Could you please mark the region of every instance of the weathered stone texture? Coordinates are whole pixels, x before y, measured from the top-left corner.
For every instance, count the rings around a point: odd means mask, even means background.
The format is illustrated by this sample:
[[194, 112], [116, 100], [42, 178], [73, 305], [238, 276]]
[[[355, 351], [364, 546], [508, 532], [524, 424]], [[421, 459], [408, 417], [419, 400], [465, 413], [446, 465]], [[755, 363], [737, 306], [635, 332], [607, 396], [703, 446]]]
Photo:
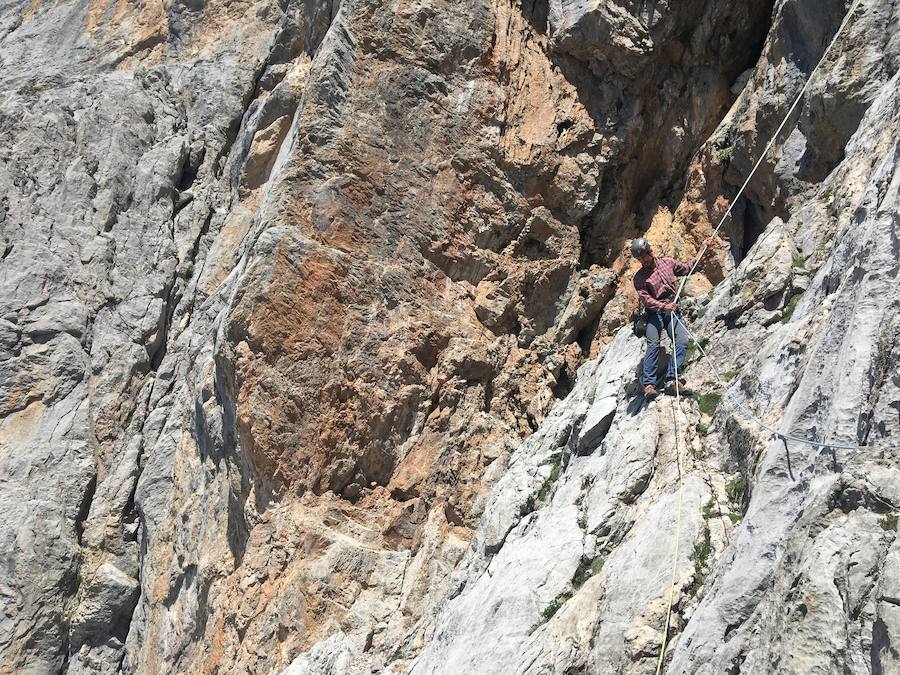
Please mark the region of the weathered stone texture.
[[[31, 672], [653, 672], [662, 639], [677, 512], [682, 511], [668, 672], [891, 672], [898, 664], [897, 456], [886, 448], [900, 446], [898, 358], [898, 4], [890, 0], [864, 0], [728, 222], [683, 305], [689, 323], [730, 385], [712, 416], [688, 399], [677, 412], [666, 397], [644, 406], [637, 383], [642, 346], [626, 325], [635, 306], [627, 240], [645, 233], [660, 252], [688, 258], [719, 220], [843, 18], [843, 2], [722, 2], [319, 0], [135, 3], [68, 0], [0, 8], [0, 479], [0, 670]], [[783, 432], [865, 447], [833, 451], [777, 441], [735, 410], [735, 401]], [[687, 374], [701, 395], [718, 389], [710, 366], [698, 359]]]

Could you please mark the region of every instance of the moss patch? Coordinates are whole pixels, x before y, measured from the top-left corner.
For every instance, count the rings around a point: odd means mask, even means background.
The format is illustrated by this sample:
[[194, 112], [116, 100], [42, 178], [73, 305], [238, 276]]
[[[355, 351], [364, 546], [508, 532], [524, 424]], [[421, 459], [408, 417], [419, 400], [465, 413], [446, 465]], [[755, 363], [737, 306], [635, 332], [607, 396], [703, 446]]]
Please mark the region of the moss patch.
[[694, 579], [691, 588], [692, 593], [696, 594], [702, 585], [705, 578], [705, 571], [706, 565], [712, 553], [712, 547], [709, 535], [709, 531], [705, 529], [703, 540], [695, 544], [690, 558], [694, 561]]
[[701, 413], [712, 416], [721, 400], [722, 396], [720, 393], [714, 392], [703, 394], [698, 397], [698, 405]]
[[582, 561], [573, 577], [572, 582], [573, 587], [577, 589], [584, 585], [585, 582], [601, 570], [605, 562], [605, 558], [601, 557], [596, 557], [589, 563]]
[[730, 507], [730, 511], [727, 515], [733, 525], [737, 525], [741, 521], [743, 514], [743, 506], [746, 489], [746, 484], [743, 476], [738, 476], [725, 485], [725, 491]]
[[730, 504], [734, 507], [739, 509], [742, 507], [743, 503], [745, 488], [745, 482], [742, 476], [738, 476], [728, 483], [725, 488], [725, 492]]
[[713, 511], [716, 507], [715, 497], [711, 494], [709, 499], [707, 503], [702, 507], [702, 514], [704, 519], [708, 520], [718, 515], [719, 514]]
[[689, 363], [693, 361], [696, 354], [698, 345], [701, 350], [705, 350], [709, 343], [709, 338], [703, 338], [696, 342], [691, 338], [689, 338], [686, 351], [686, 362]]

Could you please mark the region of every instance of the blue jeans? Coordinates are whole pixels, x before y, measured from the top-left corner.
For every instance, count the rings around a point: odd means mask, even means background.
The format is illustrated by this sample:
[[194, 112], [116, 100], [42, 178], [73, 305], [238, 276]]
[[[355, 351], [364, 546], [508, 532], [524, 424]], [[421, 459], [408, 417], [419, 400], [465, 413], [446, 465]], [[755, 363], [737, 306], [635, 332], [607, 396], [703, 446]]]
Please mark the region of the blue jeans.
[[[645, 386], [649, 384], [656, 386], [656, 378], [660, 348], [660, 337], [663, 333], [671, 338], [671, 325], [673, 318], [673, 314], [667, 311], [661, 312], [647, 311], [648, 323], [646, 333], [646, 350], [643, 365], [643, 373], [642, 384]], [[685, 362], [688, 339], [688, 332], [677, 316], [674, 320], [675, 326], [675, 343], [674, 347], [675, 359], [669, 359], [666, 382], [670, 382], [675, 379], [675, 361], [677, 360], [679, 376], [682, 374]]]

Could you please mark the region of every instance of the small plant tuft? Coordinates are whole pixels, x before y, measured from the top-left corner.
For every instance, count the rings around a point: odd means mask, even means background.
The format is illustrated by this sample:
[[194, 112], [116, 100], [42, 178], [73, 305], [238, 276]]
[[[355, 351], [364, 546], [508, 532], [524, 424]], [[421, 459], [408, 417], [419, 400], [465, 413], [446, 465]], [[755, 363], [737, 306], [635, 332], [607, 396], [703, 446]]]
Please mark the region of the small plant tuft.
[[722, 395], [716, 392], [711, 392], [709, 393], [703, 394], [698, 397], [698, 405], [701, 413], [712, 416], [721, 400]]
[[709, 426], [705, 424], [698, 422], [696, 425], [696, 431], [701, 435], [707, 435], [709, 432]]
[[793, 256], [792, 263], [792, 267], [799, 269], [805, 269], [805, 258], [801, 255], [797, 255]]
[[716, 509], [716, 503], [715, 498], [712, 493], [707, 503], [702, 507], [702, 514], [704, 519], [708, 520], [719, 515], [712, 509]]
[[601, 570], [605, 562], [605, 558], [601, 557], [597, 557], [588, 564], [586, 561], [582, 561], [572, 579], [572, 584], [575, 589], [579, 589], [589, 579]]
[[686, 362], [689, 363], [693, 362], [695, 354], [696, 354], [698, 345], [700, 349], [705, 350], [709, 343], [709, 338], [703, 338], [696, 342], [691, 338], [689, 338], [686, 353]]
[[407, 654], [403, 650], [402, 648], [398, 648], [397, 650], [392, 653], [388, 660], [389, 663], [395, 661], [400, 660], [404, 660], [408, 658]]
[[715, 154], [717, 160], [721, 163], [727, 162], [731, 159], [733, 152], [733, 145], [731, 145], [726, 147], [718, 149]]
[[735, 379], [739, 373], [735, 370], [728, 370], [724, 375], [724, 379], [728, 382], [729, 382]]
[[543, 622], [549, 621], [558, 611], [571, 597], [571, 593], [562, 593], [555, 598], [542, 612]]
[[791, 297], [784, 309], [780, 320], [782, 324], [787, 324], [790, 320], [803, 293], [799, 293]]
[[731, 505], [739, 509], [742, 507], [743, 503], [745, 488], [745, 482], [743, 476], [738, 476], [726, 485], [725, 490], [726, 495]]
[[887, 514], [879, 520], [879, 524], [884, 531], [898, 531], [898, 516], [900, 516], [897, 512], [892, 512]]
[[709, 531], [705, 529], [704, 536], [704, 540], [695, 544], [691, 556], [694, 561], [695, 571], [691, 590], [695, 595], [704, 582], [704, 571], [707, 562], [712, 552], [712, 547], [709, 535]]
[[559, 477], [561, 469], [561, 464], [562, 454], [556, 454], [551, 459], [552, 468], [549, 475], [542, 485], [537, 495], [537, 499], [542, 502], [545, 501], [553, 485]]

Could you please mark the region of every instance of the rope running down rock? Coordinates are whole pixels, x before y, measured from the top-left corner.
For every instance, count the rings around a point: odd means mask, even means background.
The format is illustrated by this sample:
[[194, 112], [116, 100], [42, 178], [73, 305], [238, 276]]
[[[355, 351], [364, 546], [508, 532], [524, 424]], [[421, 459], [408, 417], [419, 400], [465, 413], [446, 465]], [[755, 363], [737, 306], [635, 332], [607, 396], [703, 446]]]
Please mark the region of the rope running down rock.
[[[861, 0], [854, 0], [837, 31], [804, 84], [784, 118], [765, 147], [759, 158], [725, 212], [714, 231], [713, 236], [717, 234], [755, 173], [761, 164], [799, 103], [813, 77], [839, 38]], [[683, 485], [681, 459], [678, 438], [677, 414], [673, 405], [673, 413], [677, 462], [678, 466], [678, 501], [671, 578], [664, 629], [656, 671], [656, 675], [660, 675], [665, 657], [672, 608], [674, 597], [681, 529], [683, 504]], [[686, 283], [697, 267], [707, 247], [705, 242], [687, 275], [683, 279], [672, 303], [677, 304]], [[681, 410], [680, 383], [678, 376], [676, 358], [676, 401], [679, 413]], [[670, 325], [673, 350], [675, 343], [675, 327], [676, 315], [674, 311]], [[786, 436], [757, 420], [761, 424], [781, 437], [808, 443], [813, 442]], [[816, 444], [822, 447], [843, 448], [849, 446]]]
[[[712, 235], [717, 234], [759, 167], [776, 141], [780, 133], [796, 108], [812, 79], [848, 23], [849, 19], [861, 1], [855, 0], [845, 16], [839, 28], [818, 62], [811, 72], [781, 123], [773, 135], [737, 193], [730, 203], [725, 213], [720, 220]], [[708, 245], [704, 244], [701, 249], [688, 273], [683, 279], [673, 301], [676, 305], [687, 281], [696, 269]]]

